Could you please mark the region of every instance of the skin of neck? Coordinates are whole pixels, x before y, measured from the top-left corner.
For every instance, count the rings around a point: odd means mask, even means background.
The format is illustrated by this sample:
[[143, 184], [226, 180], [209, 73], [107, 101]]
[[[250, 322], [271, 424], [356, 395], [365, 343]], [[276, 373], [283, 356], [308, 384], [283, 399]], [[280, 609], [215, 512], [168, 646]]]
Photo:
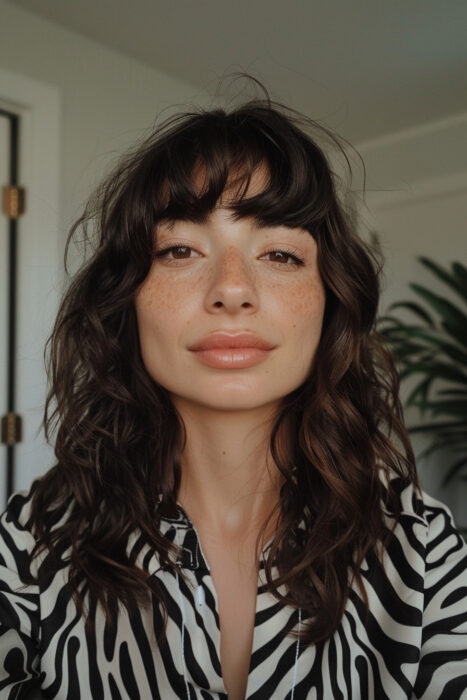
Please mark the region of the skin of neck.
[[177, 499], [185, 510], [195, 526], [208, 533], [210, 538], [234, 542], [257, 534], [263, 522], [278, 502], [283, 478], [272, 459], [269, 448], [272, 414], [271, 407], [263, 407], [249, 411], [222, 411], [200, 406], [187, 405], [183, 400], [174, 400], [175, 404], [185, 424], [187, 439], [181, 458], [181, 481]]

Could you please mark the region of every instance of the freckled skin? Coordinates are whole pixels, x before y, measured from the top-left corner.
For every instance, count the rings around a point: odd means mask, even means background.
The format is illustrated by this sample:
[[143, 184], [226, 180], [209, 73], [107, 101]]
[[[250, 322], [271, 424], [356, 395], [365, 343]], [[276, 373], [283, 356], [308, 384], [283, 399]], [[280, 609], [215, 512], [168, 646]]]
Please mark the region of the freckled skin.
[[[189, 222], [176, 222], [171, 232], [159, 227], [157, 234], [158, 248], [175, 245], [190, 247], [175, 260], [170, 252], [166, 258], [155, 258], [149, 273], [136, 295], [135, 303], [144, 363], [152, 377], [169, 391], [173, 398], [219, 410], [239, 410], [274, 404], [301, 384], [308, 374], [321, 332], [325, 300], [324, 288], [318, 269], [316, 244], [309, 232], [283, 227], [256, 230], [249, 218], [233, 222], [227, 209], [218, 207], [205, 225], [196, 225]], [[221, 329], [234, 331], [251, 330], [277, 346], [261, 364], [242, 369], [217, 369], [201, 364], [188, 347], [210, 332]], [[296, 268], [285, 255], [277, 262], [277, 256], [264, 253], [269, 249], [280, 250], [285, 247], [293, 249], [305, 262]]]
[[[212, 575], [218, 599], [221, 635], [220, 652], [223, 679], [229, 698], [244, 698], [253, 637], [258, 579], [256, 541], [260, 527], [277, 503], [282, 476], [275, 470], [267, 470], [269, 423], [281, 399], [302, 384], [309, 372], [321, 332], [325, 302], [324, 287], [318, 270], [316, 243], [307, 231], [282, 227], [257, 229], [249, 218], [233, 222], [221, 202], [204, 225], [176, 221], [172, 230], [159, 226], [156, 235], [156, 251], [171, 246], [186, 246], [182, 256], [157, 257], [136, 295], [135, 303], [143, 360], [150, 375], [167, 390], [186, 427], [187, 442], [181, 457], [181, 480], [178, 498], [195, 526]], [[214, 330], [253, 331], [276, 346], [261, 363], [248, 368], [218, 369], [205, 365], [187, 348]], [[294, 266], [288, 252], [278, 260], [266, 251], [291, 249], [305, 264]], [[269, 540], [276, 526], [275, 518], [265, 533], [264, 543]]]

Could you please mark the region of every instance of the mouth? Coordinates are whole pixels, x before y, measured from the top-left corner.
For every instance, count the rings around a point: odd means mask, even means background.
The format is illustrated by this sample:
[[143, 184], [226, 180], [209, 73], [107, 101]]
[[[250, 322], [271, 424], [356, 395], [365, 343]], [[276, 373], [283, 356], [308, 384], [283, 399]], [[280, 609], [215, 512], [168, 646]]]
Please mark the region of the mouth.
[[228, 350], [240, 350], [251, 349], [272, 350], [275, 346], [256, 334], [250, 333], [244, 333], [230, 334], [223, 332], [216, 332], [206, 336], [188, 349], [194, 351], [215, 350], [219, 349]]
[[219, 369], [241, 369], [251, 367], [259, 364], [265, 360], [273, 350], [256, 347], [250, 347], [242, 346], [240, 347], [230, 347], [212, 348], [197, 350], [193, 351], [197, 359], [202, 363], [211, 367]]

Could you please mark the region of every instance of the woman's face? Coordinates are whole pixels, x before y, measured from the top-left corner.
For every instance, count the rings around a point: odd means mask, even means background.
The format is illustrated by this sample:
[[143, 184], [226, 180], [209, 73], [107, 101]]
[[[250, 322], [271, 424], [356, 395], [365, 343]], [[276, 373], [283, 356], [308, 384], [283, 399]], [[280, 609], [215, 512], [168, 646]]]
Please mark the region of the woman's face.
[[[317, 246], [311, 235], [304, 229], [281, 226], [260, 228], [249, 218], [233, 221], [222, 199], [205, 224], [177, 221], [172, 224], [162, 223], [157, 226], [155, 258], [149, 273], [136, 294], [135, 303], [143, 361], [151, 377], [169, 391], [176, 406], [187, 402], [215, 410], [242, 410], [273, 406], [303, 383], [309, 373], [321, 333], [325, 301], [325, 291], [317, 264]], [[229, 366], [221, 366], [189, 348], [214, 331], [255, 333], [275, 347], [255, 358]], [[253, 177], [247, 195], [253, 194], [258, 183]], [[180, 248], [160, 254], [161, 249], [180, 245]], [[291, 251], [303, 264], [297, 264], [287, 251]], [[218, 353], [225, 357], [229, 350]]]

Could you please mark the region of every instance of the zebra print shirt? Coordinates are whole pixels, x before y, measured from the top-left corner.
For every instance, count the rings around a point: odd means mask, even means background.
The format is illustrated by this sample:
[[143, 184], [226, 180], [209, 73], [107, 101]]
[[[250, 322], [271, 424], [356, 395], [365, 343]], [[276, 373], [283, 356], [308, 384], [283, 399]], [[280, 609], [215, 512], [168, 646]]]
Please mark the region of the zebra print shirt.
[[[367, 620], [361, 593], [352, 587], [342, 622], [333, 637], [324, 643], [303, 648], [287, 633], [307, 620], [303, 611], [284, 606], [264, 589], [264, 557], [260, 562], [254, 634], [246, 695], [247, 700], [285, 699], [292, 700], [386, 699], [422, 698], [428, 700], [467, 698], [467, 548], [444, 504], [407, 486], [401, 494], [403, 511], [385, 555], [388, 583], [374, 555], [367, 557], [362, 568], [371, 613]], [[31, 570], [36, 579], [41, 560], [29, 558], [35, 540], [26, 525], [35, 481], [29, 490], [13, 493], [0, 520], [0, 700], [24, 698], [34, 686], [41, 689], [35, 697], [72, 700], [227, 699], [220, 663], [220, 628], [216, 593], [196, 530], [180, 505], [177, 517], [161, 519], [161, 531], [182, 547], [181, 563], [188, 582], [158, 565], [156, 554], [146, 544], [138, 554], [137, 564], [160, 580], [167, 593], [169, 618], [166, 644], [158, 647], [154, 634], [163, 619], [158, 604], [129, 617], [122, 606], [116, 631], [108, 628], [99, 607], [92, 612], [96, 623], [96, 640], [88, 637], [66, 586], [66, 568], [56, 574], [46, 587], [31, 584], [21, 589], [24, 571]], [[137, 532], [128, 542], [128, 553], [139, 543]]]

